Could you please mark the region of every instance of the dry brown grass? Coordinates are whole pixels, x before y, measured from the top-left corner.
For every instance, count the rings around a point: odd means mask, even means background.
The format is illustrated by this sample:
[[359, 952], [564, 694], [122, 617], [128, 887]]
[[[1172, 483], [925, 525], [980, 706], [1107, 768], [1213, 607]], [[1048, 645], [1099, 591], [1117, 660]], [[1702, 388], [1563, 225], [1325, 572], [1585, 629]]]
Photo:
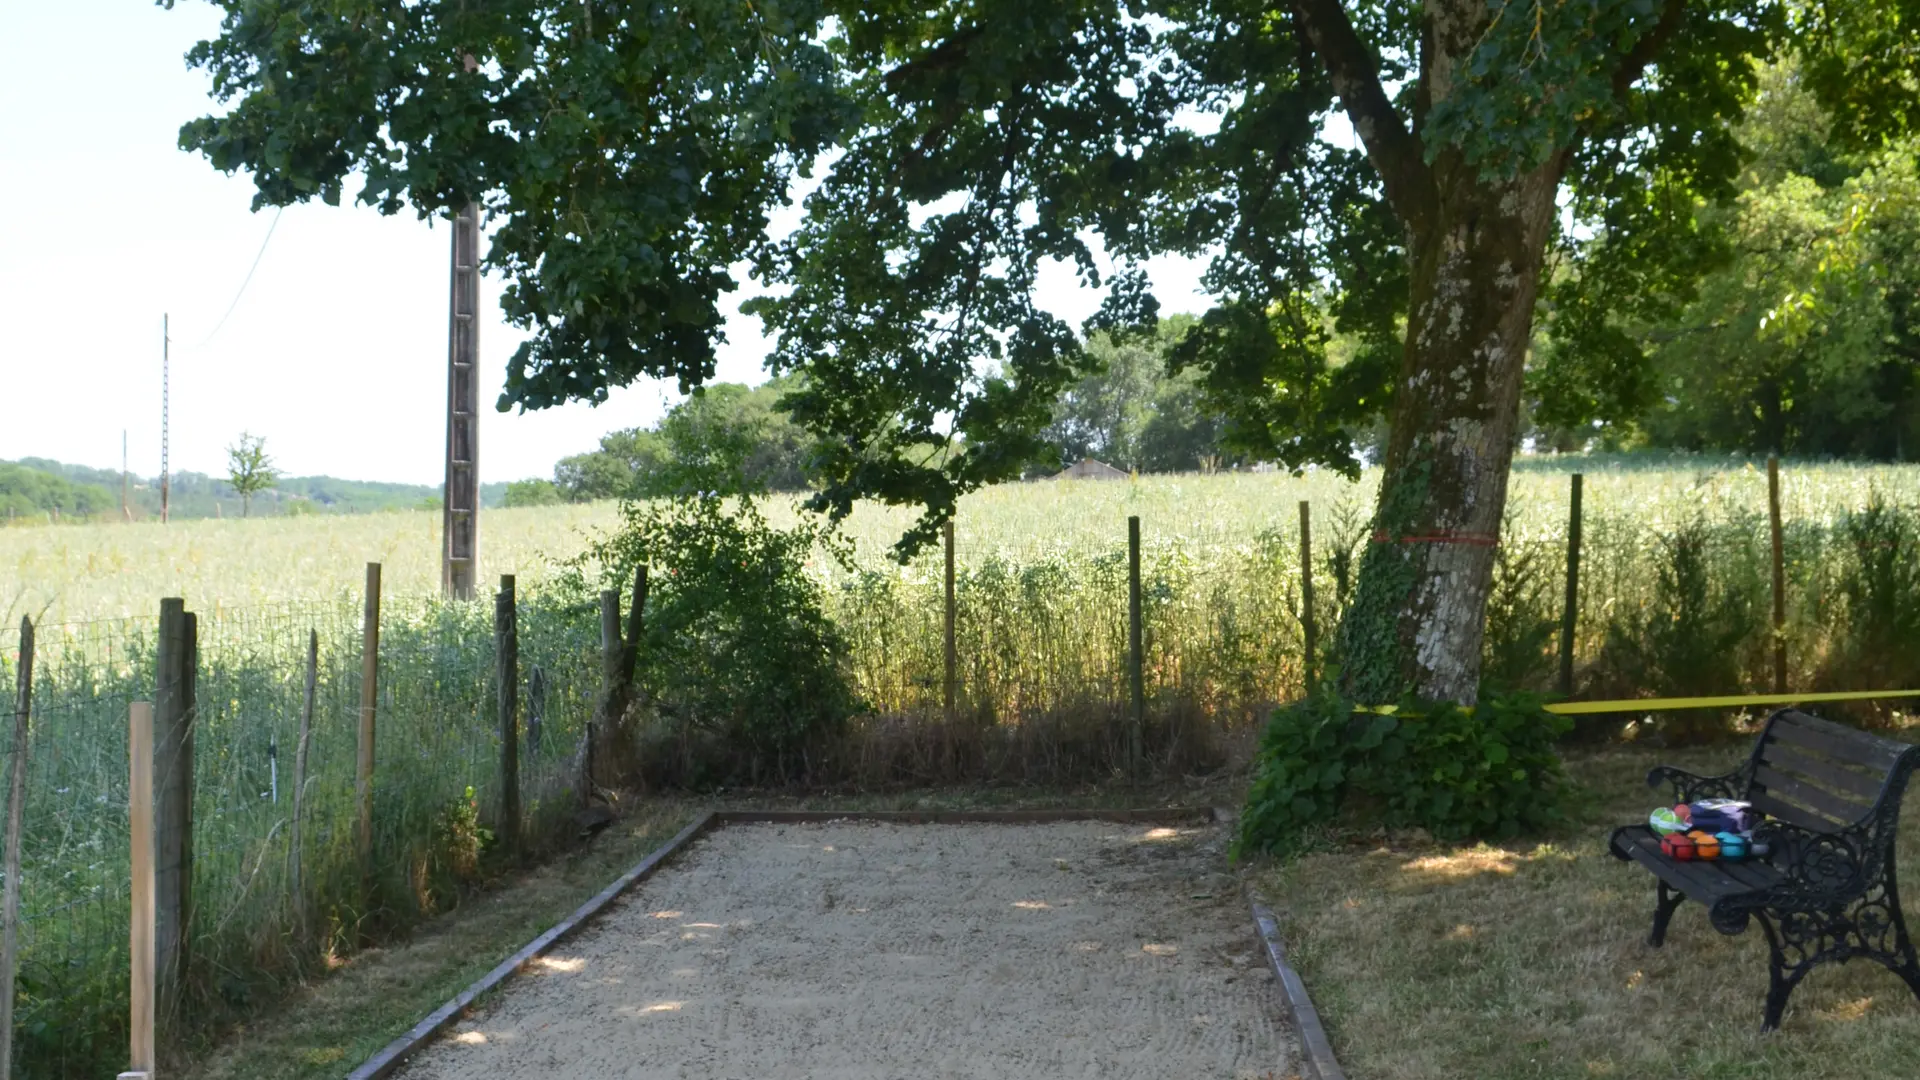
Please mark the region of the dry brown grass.
[[[1642, 783], [1647, 767], [1664, 760], [1705, 771], [1730, 768], [1743, 749], [1724, 746], [1698, 751], [1614, 750], [1569, 761], [1591, 796], [1572, 826], [1545, 841], [1452, 848], [1378, 841], [1308, 855], [1260, 870], [1255, 881], [1281, 915], [1282, 931], [1349, 1074], [1366, 1080], [1552, 1078], [1685, 1078], [1904, 1080], [1920, 1075], [1920, 1005], [1901, 980], [1869, 960], [1817, 969], [1795, 992], [1781, 1031], [1767, 1037], [1758, 1032], [1767, 980], [1767, 948], [1758, 927], [1732, 939], [1712, 930], [1697, 904], [1680, 908], [1664, 949], [1647, 947], [1654, 888], [1650, 874], [1612, 859], [1604, 845], [1611, 826], [1639, 819], [1659, 801]], [[1920, 805], [1910, 798], [1899, 853], [1908, 923], [1920, 930]]]

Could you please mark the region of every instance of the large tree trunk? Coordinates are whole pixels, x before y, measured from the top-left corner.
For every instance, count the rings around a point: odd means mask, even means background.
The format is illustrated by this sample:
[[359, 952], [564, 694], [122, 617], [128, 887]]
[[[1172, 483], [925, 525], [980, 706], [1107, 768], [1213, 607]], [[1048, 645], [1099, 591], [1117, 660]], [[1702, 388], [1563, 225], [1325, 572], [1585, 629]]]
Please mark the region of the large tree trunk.
[[1434, 168], [1431, 213], [1408, 229], [1413, 274], [1407, 332], [1372, 539], [1341, 632], [1342, 690], [1360, 700], [1385, 704], [1410, 692], [1424, 699], [1471, 702], [1477, 697], [1485, 611], [1517, 432], [1520, 394], [1536, 294], [1555, 203], [1560, 159], [1509, 181], [1485, 181], [1470, 166], [1443, 158]]

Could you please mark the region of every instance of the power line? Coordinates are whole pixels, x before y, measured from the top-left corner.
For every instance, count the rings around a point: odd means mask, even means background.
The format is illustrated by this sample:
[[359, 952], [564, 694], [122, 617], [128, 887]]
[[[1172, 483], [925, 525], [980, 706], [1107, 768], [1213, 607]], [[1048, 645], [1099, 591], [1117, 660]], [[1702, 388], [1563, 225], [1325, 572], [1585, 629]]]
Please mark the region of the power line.
[[237, 307], [262, 259], [285, 206], [278, 208], [253, 262], [228, 308], [213, 330], [196, 347], [205, 346], [214, 338]]

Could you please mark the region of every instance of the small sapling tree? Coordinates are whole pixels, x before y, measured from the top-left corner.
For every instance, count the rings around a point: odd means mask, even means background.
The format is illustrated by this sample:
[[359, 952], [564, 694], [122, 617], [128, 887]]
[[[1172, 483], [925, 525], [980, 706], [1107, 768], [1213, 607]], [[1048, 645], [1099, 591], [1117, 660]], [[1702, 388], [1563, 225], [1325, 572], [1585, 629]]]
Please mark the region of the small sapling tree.
[[277, 480], [279, 475], [270, 457], [264, 450], [264, 437], [255, 436], [243, 431], [235, 444], [228, 447], [229, 465], [228, 482], [243, 501], [243, 517], [249, 516], [251, 499], [260, 492], [269, 489]]

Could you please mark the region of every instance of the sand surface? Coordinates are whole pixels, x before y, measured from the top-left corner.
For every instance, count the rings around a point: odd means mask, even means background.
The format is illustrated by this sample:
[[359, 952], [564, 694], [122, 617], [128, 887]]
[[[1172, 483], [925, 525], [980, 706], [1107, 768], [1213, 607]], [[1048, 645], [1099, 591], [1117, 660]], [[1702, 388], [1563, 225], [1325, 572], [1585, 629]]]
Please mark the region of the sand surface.
[[819, 825], [733, 825], [712, 833], [521, 975], [400, 1071], [407, 1080], [557, 1077], [886, 1080], [1046, 1078], [1278, 1080], [1290, 1076], [1295, 1056], [1275, 987], [1255, 948], [1251, 919], [1224, 862], [1222, 830], [1087, 823], [1036, 825], [892, 825], [848, 822]]

